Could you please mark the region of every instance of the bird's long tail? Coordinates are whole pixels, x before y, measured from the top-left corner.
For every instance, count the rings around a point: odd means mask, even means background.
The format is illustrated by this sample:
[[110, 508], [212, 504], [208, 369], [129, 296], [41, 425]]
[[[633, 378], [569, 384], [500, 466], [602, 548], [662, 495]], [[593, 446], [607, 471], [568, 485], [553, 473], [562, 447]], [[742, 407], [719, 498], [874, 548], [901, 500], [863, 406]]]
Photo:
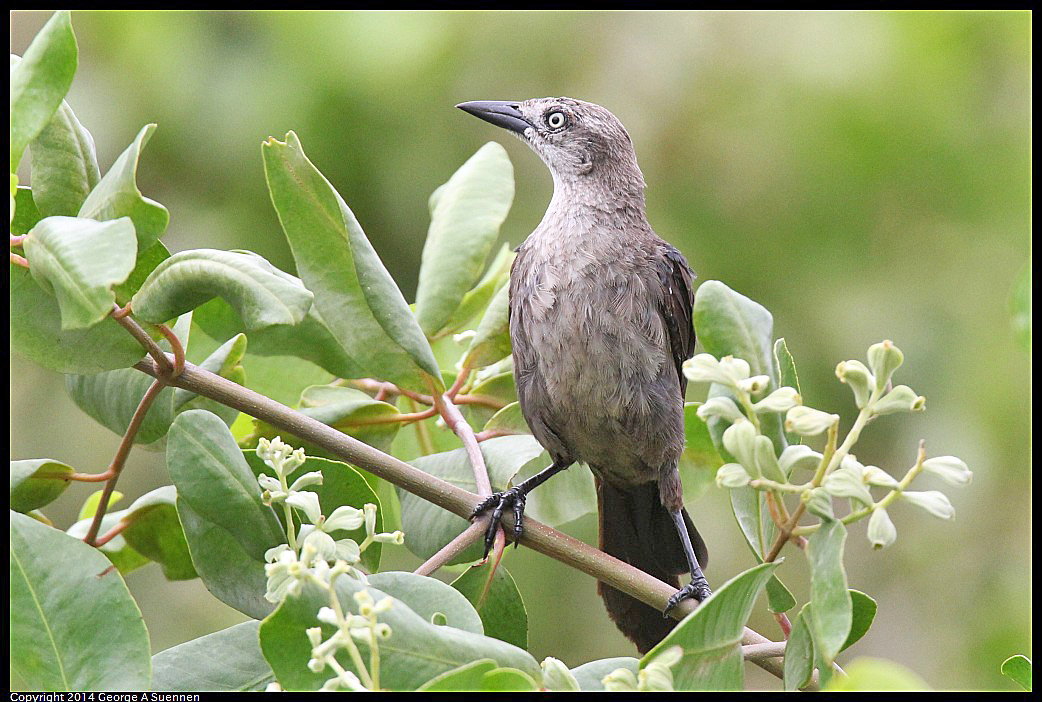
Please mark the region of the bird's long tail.
[[[658, 484], [653, 482], [637, 486], [616, 486], [598, 479], [600, 549], [675, 587], [679, 587], [678, 576], [689, 571], [680, 537], [670, 514], [660, 502]], [[642, 654], [651, 649], [669, 633], [677, 622], [663, 617], [660, 611], [602, 583], [598, 583], [598, 591], [614, 624], [634, 643]], [[703, 569], [707, 566], [708, 553], [704, 542], [684, 509], [683, 515], [699, 564]]]

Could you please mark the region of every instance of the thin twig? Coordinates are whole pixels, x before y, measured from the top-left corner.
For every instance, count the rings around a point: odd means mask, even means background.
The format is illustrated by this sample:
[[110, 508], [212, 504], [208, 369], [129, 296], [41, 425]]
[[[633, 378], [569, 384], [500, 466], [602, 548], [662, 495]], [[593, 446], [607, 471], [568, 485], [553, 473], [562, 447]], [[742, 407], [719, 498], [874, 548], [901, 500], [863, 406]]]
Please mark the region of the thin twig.
[[118, 305], [114, 304], [111, 316], [129, 332], [147, 351], [161, 369], [161, 374], [168, 376], [173, 372], [173, 366], [165, 353], [144, 329], [128, 315], [129, 304], [127, 308], [122, 308]]
[[742, 656], [747, 660], [761, 660], [769, 658], [775, 658], [784, 656], [786, 647], [786, 641], [779, 642], [771, 642], [759, 644], [742, 645]]
[[94, 541], [93, 545], [97, 547], [101, 547], [123, 532], [126, 528], [130, 526], [132, 522], [122, 518], [119, 522], [103, 535], [97, 537]]
[[27, 259], [15, 253], [11, 252], [10, 255], [10, 259], [11, 263], [17, 265], [26, 269], [29, 269], [29, 265]]
[[492, 495], [492, 491], [486, 465], [473, 429], [453, 402], [447, 395], [442, 395], [436, 399], [435, 405], [448, 426], [462, 441], [472, 468], [478, 495], [485, 497]]
[[471, 545], [481, 539], [487, 527], [487, 517], [476, 521], [417, 568], [413, 573], [421, 575], [429, 576], [458, 555]]
[[[172, 384], [236, 409], [323, 448], [334, 455], [456, 515], [467, 518], [483, 498], [424, 472], [398, 459], [247, 388], [188, 363], [184, 371]], [[583, 572], [661, 611], [676, 589], [632, 566], [531, 518], [527, 518], [520, 542], [536, 551]], [[752, 661], [776, 677], [782, 677], [782, 663], [778, 658]], [[741, 642], [746, 645], [768, 643], [769, 639], [746, 627]], [[681, 619], [697, 606], [689, 600], [684, 600], [669, 613], [672, 618]], [[159, 373], [153, 360], [143, 359], [134, 368], [153, 376]], [[512, 526], [512, 514], [503, 516]]]

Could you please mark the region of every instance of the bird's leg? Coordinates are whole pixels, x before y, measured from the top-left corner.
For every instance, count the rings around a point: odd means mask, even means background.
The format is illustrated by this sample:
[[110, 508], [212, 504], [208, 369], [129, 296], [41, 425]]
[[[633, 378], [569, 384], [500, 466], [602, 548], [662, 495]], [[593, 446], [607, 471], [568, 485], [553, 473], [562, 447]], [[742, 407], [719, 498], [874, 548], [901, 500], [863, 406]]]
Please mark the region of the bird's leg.
[[514, 516], [514, 538], [515, 548], [522, 533], [522, 519], [527, 495], [531, 490], [540, 485], [552, 476], [568, 467], [571, 463], [564, 463], [555, 461], [552, 465], [507, 490], [494, 493], [481, 502], [475, 509], [471, 515], [471, 519], [492, 508], [492, 517], [485, 538], [485, 544], [483, 558], [487, 556], [494, 542], [497, 529], [505, 509], [512, 507]]
[[704, 601], [711, 594], [711, 590], [694, 553], [687, 527], [680, 510], [671, 511], [671, 515], [678, 530], [689, 566], [692, 581], [670, 597], [663, 612], [664, 618], [682, 600], [694, 597], [700, 601]]

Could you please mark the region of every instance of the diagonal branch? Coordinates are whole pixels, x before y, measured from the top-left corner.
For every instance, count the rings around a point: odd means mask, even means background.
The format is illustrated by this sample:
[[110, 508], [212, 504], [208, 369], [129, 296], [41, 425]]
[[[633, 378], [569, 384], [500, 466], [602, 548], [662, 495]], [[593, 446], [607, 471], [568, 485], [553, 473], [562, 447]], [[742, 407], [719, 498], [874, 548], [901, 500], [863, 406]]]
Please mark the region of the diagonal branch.
[[[186, 389], [267, 422], [312, 443], [456, 515], [467, 518], [481, 500], [479, 496], [426, 473], [398, 459], [258, 393], [186, 362], [183, 374], [170, 380], [171, 385]], [[653, 607], [663, 609], [675, 589], [626, 563], [531, 518], [527, 518], [520, 543], [593, 577]], [[782, 677], [782, 660], [775, 657], [752, 660], [755, 664], [778, 677]], [[745, 645], [770, 643], [769, 639], [746, 627], [741, 641]], [[671, 616], [680, 620], [697, 606], [689, 600], [684, 600], [671, 611]], [[154, 377], [161, 374], [152, 360], [147, 357], [134, 367]], [[505, 514], [505, 519], [512, 524], [512, 517]]]

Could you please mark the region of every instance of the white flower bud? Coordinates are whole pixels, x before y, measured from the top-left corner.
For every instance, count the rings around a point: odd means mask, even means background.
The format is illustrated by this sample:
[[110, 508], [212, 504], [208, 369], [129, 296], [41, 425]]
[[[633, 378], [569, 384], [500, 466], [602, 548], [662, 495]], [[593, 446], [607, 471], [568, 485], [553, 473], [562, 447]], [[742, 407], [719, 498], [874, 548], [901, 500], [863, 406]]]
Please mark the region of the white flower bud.
[[826, 477], [823, 486], [828, 493], [835, 497], [853, 499], [858, 501], [867, 506], [873, 503], [872, 495], [862, 481], [860, 476], [855, 470], [840, 468]]
[[636, 692], [638, 689], [638, 684], [636, 676], [632, 671], [626, 668], [620, 668], [613, 671], [606, 676], [601, 681], [605, 691], [612, 692]]
[[320, 608], [316, 616], [317, 620], [320, 622], [334, 626], [338, 626], [339, 622], [337, 616], [332, 608], [324, 606]]
[[835, 372], [840, 381], [849, 385], [854, 394], [857, 407], [862, 409], [868, 401], [875, 385], [875, 378], [864, 364], [856, 360], [849, 360], [838, 363]]
[[840, 468], [849, 471], [861, 480], [865, 470], [865, 466], [859, 462], [854, 454], [848, 454], [841, 459]]
[[309, 521], [313, 524], [317, 524], [322, 517], [320, 507], [318, 494], [307, 491], [301, 491], [291, 495], [286, 499], [286, 503], [305, 514]]
[[556, 692], [580, 692], [580, 687], [574, 676], [564, 663], [554, 657], [547, 657], [541, 662], [543, 687], [548, 690]]
[[962, 487], [968, 485], [972, 479], [972, 473], [968, 468], [965, 462], [954, 456], [942, 456], [928, 459], [922, 463], [923, 470], [937, 476], [949, 484]]
[[871, 486], [876, 486], [891, 489], [895, 489], [899, 486], [899, 482], [890, 475], [881, 469], [875, 466], [866, 466], [861, 480]]
[[313, 549], [314, 556], [324, 561], [335, 560], [337, 555], [337, 546], [331, 536], [321, 530], [315, 529], [308, 534], [303, 542], [303, 549]]
[[804, 445], [792, 445], [785, 448], [779, 458], [779, 465], [786, 476], [791, 476], [796, 469], [800, 469], [815, 470], [819, 465], [823, 455], [813, 450], [808, 446]]
[[323, 482], [323, 473], [316, 471], [306, 473], [296, 479], [290, 487], [290, 491], [299, 491], [311, 485], [321, 485]]
[[391, 627], [386, 623], [381, 622], [376, 624], [373, 628], [374, 633], [377, 638], [385, 640], [390, 638], [392, 631]]
[[938, 491], [932, 491], [916, 492], [902, 492], [901, 497], [941, 519], [950, 519], [954, 517], [954, 508], [946, 496], [942, 493]]
[[813, 514], [824, 519], [834, 519], [831, 497], [827, 491], [823, 488], [815, 488], [804, 494], [806, 497], [807, 510]]
[[784, 483], [786, 478], [781, 469], [774, 451], [774, 444], [767, 436], [757, 435], [754, 440], [755, 455], [758, 469], [761, 475], [776, 482]]
[[335, 552], [336, 560], [341, 561], [347, 564], [352, 564], [357, 563], [360, 559], [360, 548], [358, 543], [351, 539], [342, 539], [335, 542]]
[[744, 360], [728, 355], [720, 359], [719, 366], [731, 379], [727, 384], [734, 386], [750, 376], [750, 368], [749, 363]]
[[737, 387], [750, 395], [756, 395], [762, 392], [768, 387], [770, 380], [767, 375], [757, 375], [738, 381]]
[[727, 451], [749, 470], [751, 475], [759, 477], [755, 455], [755, 445], [756, 431], [751, 422], [742, 418], [734, 423], [723, 432], [722, 440]]
[[772, 392], [766, 397], [753, 405], [755, 413], [776, 412], [785, 412], [801, 403], [802, 399], [795, 389], [790, 387], [782, 387]]
[[881, 507], [877, 507], [872, 511], [867, 530], [867, 537], [874, 549], [881, 549], [889, 546], [896, 540], [897, 534], [896, 529], [886, 510]]
[[380, 543], [387, 543], [397, 545], [402, 545], [404, 542], [404, 533], [399, 530], [394, 531], [396, 532], [375, 534], [373, 536], [373, 541]]
[[728, 488], [737, 488], [742, 487], [748, 484], [751, 478], [749, 474], [742, 465], [735, 463], [727, 463], [720, 467], [716, 475], [716, 483], [719, 487]]
[[388, 596], [383, 598], [374, 605], [373, 612], [376, 614], [380, 614], [388, 611], [392, 608], [394, 600]]
[[736, 405], [730, 398], [722, 396], [715, 396], [707, 400], [697, 408], [696, 413], [704, 422], [714, 417], [718, 417], [732, 423], [745, 418]]
[[351, 531], [359, 528], [364, 522], [365, 516], [363, 511], [348, 505], [342, 505], [334, 510], [326, 519], [322, 526], [323, 530], [328, 532], [340, 530]]
[[322, 643], [322, 634], [321, 627], [311, 627], [306, 630], [306, 634], [313, 649], [316, 648]]
[[900, 412], [922, 411], [925, 407], [925, 397], [916, 395], [907, 385], [900, 385], [895, 387], [888, 393], [873, 404], [872, 411], [877, 415], [883, 415]]
[[374, 535], [376, 527], [377, 506], [373, 503], [366, 503], [363, 507], [364, 517], [367, 535]]
[[839, 416], [801, 405], [792, 408], [786, 413], [785, 430], [803, 436], [817, 436], [839, 422]]
[[682, 365], [682, 370], [685, 376], [692, 382], [700, 382], [717, 383], [730, 386], [734, 383], [733, 377], [720, 367], [720, 362], [714, 357], [706, 352], [687, 360]]
[[868, 350], [868, 356], [869, 366], [875, 377], [876, 389], [881, 390], [886, 386], [895, 370], [903, 363], [903, 354], [889, 339], [873, 345]]

